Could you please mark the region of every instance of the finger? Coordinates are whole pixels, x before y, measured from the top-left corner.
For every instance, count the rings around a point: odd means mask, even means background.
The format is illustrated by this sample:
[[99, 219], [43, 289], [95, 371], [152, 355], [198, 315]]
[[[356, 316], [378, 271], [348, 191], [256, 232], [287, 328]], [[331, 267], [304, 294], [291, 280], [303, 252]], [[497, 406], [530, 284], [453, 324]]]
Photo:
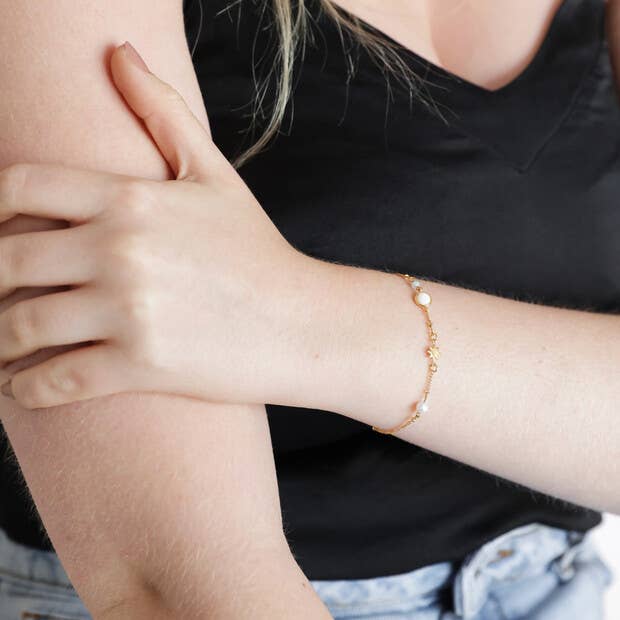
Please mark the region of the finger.
[[48, 347], [81, 343], [89, 341], [101, 340], [109, 336], [111, 310], [86, 287], [74, 290], [52, 293], [20, 301], [0, 313], [0, 362], [4, 363], [21, 358]]
[[131, 180], [130, 176], [106, 173], [54, 164], [17, 163], [0, 170], [0, 223], [19, 214], [65, 220], [75, 223], [80, 223], [88, 220], [106, 210], [115, 199], [121, 186]]
[[0, 238], [0, 297], [4, 297], [16, 288], [71, 285], [83, 284], [93, 279], [96, 272], [96, 266], [92, 251], [92, 245], [84, 236], [84, 229], [66, 228], [59, 230], [19, 234]]
[[120, 351], [112, 345], [101, 343], [78, 348], [53, 357], [46, 361], [17, 373], [13, 376], [9, 385], [4, 390], [5, 394], [10, 390], [16, 401], [27, 409], [31, 409], [55, 406], [131, 390], [131, 378], [126, 369]]
[[171, 167], [177, 179], [202, 179], [208, 176], [213, 166], [221, 165], [223, 157], [213, 142], [202, 124], [188, 106], [178, 91], [149, 71], [147, 66], [132, 45], [127, 42], [115, 50], [111, 58], [111, 71], [115, 84], [135, 114], [143, 120], [159, 149]]

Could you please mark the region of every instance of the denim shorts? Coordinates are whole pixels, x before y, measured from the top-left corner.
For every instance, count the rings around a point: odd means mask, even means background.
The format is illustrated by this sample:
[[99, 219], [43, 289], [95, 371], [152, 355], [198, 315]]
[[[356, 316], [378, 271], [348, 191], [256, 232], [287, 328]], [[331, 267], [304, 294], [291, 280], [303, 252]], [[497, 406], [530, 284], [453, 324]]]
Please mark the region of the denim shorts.
[[[511, 620], [515, 619], [542, 620], [604, 620], [603, 602], [605, 589], [611, 583], [612, 573], [600, 558], [589, 534], [534, 523], [511, 530], [492, 540], [470, 554], [461, 562], [442, 562], [401, 574], [360, 580], [312, 580], [312, 585], [335, 619], [360, 620]], [[0, 620], [88, 620], [90, 616], [76, 594], [55, 554], [30, 549], [14, 543], [0, 530]]]

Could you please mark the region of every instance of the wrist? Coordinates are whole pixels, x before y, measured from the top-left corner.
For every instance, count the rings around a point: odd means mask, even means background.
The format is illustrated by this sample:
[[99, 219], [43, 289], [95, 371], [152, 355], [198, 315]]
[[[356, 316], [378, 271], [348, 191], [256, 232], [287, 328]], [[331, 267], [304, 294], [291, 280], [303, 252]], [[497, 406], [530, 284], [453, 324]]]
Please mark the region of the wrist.
[[335, 412], [368, 424], [382, 426], [400, 422], [409, 412], [408, 408], [422, 391], [426, 372], [425, 346], [427, 338], [423, 314], [412, 302], [411, 291], [402, 278], [392, 273], [311, 259], [304, 271], [304, 283], [300, 291], [300, 307], [305, 310], [297, 317], [298, 324], [294, 367], [298, 375], [291, 405]]

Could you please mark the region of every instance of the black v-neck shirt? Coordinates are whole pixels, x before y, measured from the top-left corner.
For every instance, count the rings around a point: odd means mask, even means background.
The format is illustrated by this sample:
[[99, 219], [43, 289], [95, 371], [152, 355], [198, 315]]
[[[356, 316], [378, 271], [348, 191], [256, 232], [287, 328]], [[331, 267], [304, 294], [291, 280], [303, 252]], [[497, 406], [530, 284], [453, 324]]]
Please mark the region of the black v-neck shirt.
[[[506, 297], [612, 313], [620, 312], [620, 117], [604, 31], [603, 0], [564, 0], [535, 58], [519, 76], [497, 92], [486, 90], [431, 64], [366, 23], [366, 27], [396, 45], [403, 58], [425, 81], [419, 97], [413, 96], [393, 77], [388, 84], [380, 67], [346, 32], [342, 41], [336, 26], [319, 8], [319, 0], [307, 0], [313, 40], [296, 64], [293, 94], [278, 139], [239, 171], [283, 235], [302, 252], [318, 258], [371, 268], [405, 272]], [[395, 574], [440, 561], [458, 561], [488, 540], [512, 528], [532, 521], [584, 532], [600, 522], [600, 513], [558, 500], [391, 437], [375, 433], [367, 426], [334, 413], [267, 404], [286, 532], [295, 557], [309, 579], [353, 579]], [[187, 36], [216, 144], [231, 158], [252, 142], [247, 130], [256, 76], [272, 68], [275, 41], [269, 2], [202, 0], [202, 29], [198, 0], [185, 2]], [[16, 488], [7, 464], [0, 474], [0, 522], [14, 539], [36, 546], [45, 546]], [[274, 93], [272, 79], [265, 98], [266, 117]], [[532, 403], [540, 415], [546, 404]]]

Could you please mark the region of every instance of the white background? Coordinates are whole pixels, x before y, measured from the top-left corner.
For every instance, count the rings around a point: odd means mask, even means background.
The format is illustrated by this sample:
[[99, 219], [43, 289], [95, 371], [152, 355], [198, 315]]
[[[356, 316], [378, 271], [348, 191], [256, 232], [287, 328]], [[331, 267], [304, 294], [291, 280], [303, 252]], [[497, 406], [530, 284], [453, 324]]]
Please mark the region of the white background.
[[615, 574], [614, 581], [607, 593], [606, 608], [606, 620], [620, 620], [620, 516], [614, 516], [605, 514], [602, 525], [594, 529], [592, 533], [595, 542], [605, 562], [612, 570]]

